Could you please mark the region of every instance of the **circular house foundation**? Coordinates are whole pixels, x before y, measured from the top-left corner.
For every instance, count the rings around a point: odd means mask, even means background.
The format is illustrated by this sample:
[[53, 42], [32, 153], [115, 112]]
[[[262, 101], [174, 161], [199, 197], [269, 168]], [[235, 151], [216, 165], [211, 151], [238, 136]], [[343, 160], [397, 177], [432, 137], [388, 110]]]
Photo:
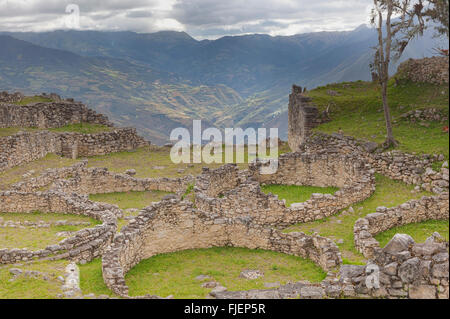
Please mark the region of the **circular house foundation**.
[[8, 191], [4, 192], [0, 192], [0, 217], [2, 212], [29, 213], [37, 211], [45, 213], [59, 213], [76, 215], [89, 217], [100, 221], [103, 223], [94, 227], [80, 230], [70, 237], [63, 240], [57, 244], [48, 246], [44, 249], [33, 251], [26, 249], [0, 249], [0, 264], [8, 264], [36, 259], [48, 258], [53, 260], [60, 259], [67, 259], [79, 262], [87, 262], [101, 255], [105, 249], [110, 243], [117, 229], [117, 217], [123, 213], [116, 207], [111, 205], [96, 203], [89, 201], [86, 196], [81, 196], [74, 194], [70, 195], [54, 191], [30, 193], [14, 191]]

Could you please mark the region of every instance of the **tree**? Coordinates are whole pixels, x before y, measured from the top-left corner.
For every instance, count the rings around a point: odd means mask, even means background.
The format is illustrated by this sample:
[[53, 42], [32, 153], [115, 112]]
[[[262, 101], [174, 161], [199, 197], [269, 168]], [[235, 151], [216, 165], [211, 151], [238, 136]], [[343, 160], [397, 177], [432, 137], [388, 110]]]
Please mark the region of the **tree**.
[[429, 0], [429, 7], [425, 10], [424, 15], [428, 21], [432, 21], [438, 25], [435, 28], [437, 36], [445, 36], [449, 39], [449, 0]]
[[387, 92], [389, 76], [389, 66], [394, 53], [397, 60], [400, 57], [410, 41], [415, 37], [422, 34], [425, 28], [425, 24], [423, 16], [424, 5], [422, 0], [413, 1], [411, 0], [374, 0], [374, 7], [372, 10], [371, 23], [376, 26], [378, 34], [378, 43], [374, 57], [374, 61], [371, 65], [372, 72], [380, 83], [387, 135], [385, 143], [385, 147], [397, 146], [398, 142], [394, 138], [392, 127], [392, 119], [388, 102]]

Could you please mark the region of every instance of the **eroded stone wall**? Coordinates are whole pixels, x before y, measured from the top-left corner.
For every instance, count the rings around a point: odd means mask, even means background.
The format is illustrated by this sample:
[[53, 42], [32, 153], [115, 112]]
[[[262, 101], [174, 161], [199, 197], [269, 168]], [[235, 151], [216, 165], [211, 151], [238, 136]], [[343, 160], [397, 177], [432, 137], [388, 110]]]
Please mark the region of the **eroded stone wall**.
[[430, 196], [424, 197], [418, 200], [412, 200], [408, 202], [392, 208], [378, 207], [376, 213], [370, 214], [358, 220], [354, 226], [354, 240], [356, 249], [363, 254], [366, 258], [373, 259], [380, 247], [379, 243], [374, 237], [375, 235], [390, 229], [408, 224], [421, 222], [429, 220], [449, 220], [449, 193], [444, 193], [436, 196]]
[[273, 229], [263, 227], [235, 218], [227, 218], [226, 214], [219, 215], [215, 213], [206, 212], [196, 209], [191, 202], [174, 200], [157, 203], [143, 210], [140, 215], [122, 230], [114, 239], [113, 243], [103, 256], [103, 277], [108, 287], [121, 296], [128, 296], [128, 288], [125, 282], [125, 275], [128, 271], [142, 260], [158, 254], [190, 249], [231, 246], [254, 249], [258, 248], [277, 251], [302, 257], [309, 258], [325, 269], [331, 269], [340, 265], [342, 261], [338, 248], [331, 240], [317, 236], [308, 236], [302, 233], [283, 234]]
[[423, 83], [442, 84], [449, 83], [449, 57], [428, 57], [430, 58], [416, 59], [410, 59], [402, 63], [399, 67], [397, 72], [397, 76], [401, 79], [407, 79], [413, 82]]
[[[328, 217], [353, 204], [362, 201], [371, 196], [375, 189], [375, 182], [373, 174], [365, 165], [357, 160], [342, 156], [331, 157], [294, 153], [280, 156], [277, 174], [265, 175], [260, 174], [262, 164], [258, 162], [249, 166], [249, 172], [237, 173], [237, 166], [228, 165], [218, 170], [206, 170], [198, 177], [195, 190], [196, 204], [201, 210], [214, 212], [218, 214], [224, 212], [226, 216], [249, 221], [255, 224], [274, 227], [291, 225], [297, 223], [314, 221]], [[313, 194], [310, 199], [302, 203], [294, 203], [289, 207], [275, 195], [262, 193], [260, 184], [278, 184], [316, 186], [335, 186], [341, 188], [333, 194]], [[208, 196], [209, 185], [208, 180], [216, 180], [213, 194], [220, 194], [220, 197]], [[226, 177], [234, 175], [234, 179]], [[235, 187], [236, 180], [240, 184]], [[223, 172], [229, 170], [228, 174]]]
[[138, 192], [155, 190], [156, 191], [173, 192], [180, 196], [184, 194], [188, 186], [194, 184], [194, 177], [190, 175], [178, 178], [136, 178], [126, 173], [112, 173], [106, 168], [87, 168], [88, 161], [84, 160], [69, 167], [52, 169], [48, 169], [38, 176], [28, 178], [11, 186], [12, 190], [24, 192], [35, 192], [44, 189], [70, 194], [74, 193], [87, 195], [94, 194], [125, 192], [135, 191]]
[[84, 123], [99, 124], [109, 126], [113, 126], [106, 116], [99, 114], [83, 105], [85, 104], [74, 102], [63, 101], [59, 102], [35, 103], [28, 105], [17, 105], [4, 103], [0, 103], [0, 127], [23, 127], [52, 128], [62, 127], [71, 124]]
[[24, 95], [23, 94], [19, 92], [11, 93], [11, 94], [5, 91], [1, 92], [0, 93], [0, 103], [15, 103], [19, 102], [23, 99]]
[[316, 133], [303, 147], [302, 151], [317, 154], [326, 154], [332, 157], [336, 154], [344, 154], [352, 158], [356, 158], [369, 164], [376, 172], [395, 180], [399, 180], [411, 185], [416, 185], [420, 188], [431, 192], [438, 193], [447, 192], [449, 187], [449, 174], [448, 163], [444, 163], [443, 167], [438, 172], [432, 169], [432, 163], [445, 160], [444, 155], [417, 155], [405, 153], [397, 150], [386, 152], [380, 152], [373, 143], [338, 134], [329, 135], [321, 133]]
[[110, 243], [117, 229], [117, 217], [122, 217], [122, 211], [116, 206], [91, 202], [85, 197], [74, 194], [70, 195], [57, 192], [44, 192], [28, 193], [13, 191], [7, 191], [5, 192], [0, 192], [0, 217], [2, 212], [23, 213], [30, 213], [36, 211], [52, 213], [60, 213], [78, 215], [89, 217], [102, 221], [102, 224], [91, 228], [82, 229], [69, 238], [63, 240], [57, 244], [48, 246], [42, 250], [33, 251], [26, 249], [0, 249], [0, 263], [6, 264], [45, 258], [53, 260], [60, 259], [68, 259], [80, 262], [87, 262], [101, 255], [104, 250]]
[[293, 85], [292, 92], [289, 96], [288, 119], [289, 126], [288, 131], [288, 143], [292, 151], [297, 151], [303, 143], [305, 143], [312, 132], [313, 128], [329, 120], [327, 112], [319, 113], [319, 111], [312, 103], [312, 99], [304, 95], [303, 89], [299, 86]]
[[65, 157], [74, 158], [102, 155], [123, 151], [129, 151], [141, 147], [149, 145], [143, 138], [138, 135], [135, 128], [121, 128], [112, 131], [93, 134], [69, 133], [60, 133], [59, 138], [61, 142], [61, 148], [57, 154]]
[[94, 134], [67, 133], [59, 133], [46, 131], [38, 132], [20, 132], [12, 136], [0, 137], [0, 171], [7, 169], [45, 157], [47, 154], [52, 153], [62, 156], [72, 158], [86, 157], [100, 155], [104, 155], [116, 152], [131, 150], [149, 145], [144, 139], [137, 134], [135, 128], [122, 128], [109, 132], [105, 132]]
[[442, 242], [440, 235], [436, 233], [423, 244], [417, 244], [409, 235], [396, 235], [384, 249], [379, 251], [375, 260], [369, 262], [365, 265], [342, 265], [337, 274], [329, 273], [326, 279], [320, 283], [314, 284], [307, 282], [290, 283], [275, 289], [265, 290], [235, 291], [215, 292], [210, 294], [211, 297], [221, 299], [293, 299], [297, 298], [306, 299], [341, 298], [384, 298], [395, 299], [399, 298], [422, 299], [449, 299], [449, 264], [448, 243]]
[[34, 133], [30, 132], [20, 132], [12, 136], [0, 137], [0, 171], [24, 164], [44, 157], [50, 153], [58, 153], [61, 148], [61, 143], [57, 134], [46, 131]]

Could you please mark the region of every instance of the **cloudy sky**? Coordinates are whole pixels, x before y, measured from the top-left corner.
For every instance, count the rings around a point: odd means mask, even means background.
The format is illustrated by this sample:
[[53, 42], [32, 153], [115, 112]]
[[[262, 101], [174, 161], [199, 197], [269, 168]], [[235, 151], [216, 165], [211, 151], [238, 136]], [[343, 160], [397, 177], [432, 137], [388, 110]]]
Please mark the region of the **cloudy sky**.
[[[86, 30], [126, 30], [140, 32], [154, 32], [164, 30], [184, 31], [198, 39], [212, 39], [227, 35], [235, 35], [253, 33], [263, 33], [273, 35], [288, 35], [316, 31], [349, 30], [367, 22], [372, 0], [101, 0], [0, 0], [0, 31], [47, 31], [71, 28]], [[79, 21], [76, 14], [79, 7]], [[67, 6], [73, 4], [77, 6]]]

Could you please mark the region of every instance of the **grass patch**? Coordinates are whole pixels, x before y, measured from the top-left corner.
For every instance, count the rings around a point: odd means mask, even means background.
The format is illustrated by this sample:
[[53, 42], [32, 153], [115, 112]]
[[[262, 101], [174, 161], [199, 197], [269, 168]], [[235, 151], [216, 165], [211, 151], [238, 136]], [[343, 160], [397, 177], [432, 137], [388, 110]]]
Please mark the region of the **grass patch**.
[[[57, 278], [59, 276], [64, 276], [64, 270], [69, 262], [67, 261], [38, 261], [31, 264], [21, 265], [10, 265], [0, 266], [0, 299], [56, 299], [62, 292], [61, 288], [62, 284]], [[24, 271], [38, 271], [44, 274], [46, 278], [39, 276], [37, 278], [21, 275], [13, 280], [13, 276], [9, 271], [10, 268], [19, 268]]]
[[54, 132], [72, 132], [84, 134], [92, 134], [104, 132], [108, 132], [113, 130], [113, 128], [106, 126], [98, 124], [82, 123], [72, 124], [57, 128], [42, 129], [33, 127], [16, 127], [0, 128], [0, 137], [5, 136], [10, 136], [16, 134], [21, 131], [26, 132], [36, 132], [48, 130]]
[[76, 163], [78, 161], [70, 159], [61, 157], [54, 154], [49, 154], [41, 159], [18, 166], [7, 170], [0, 173], [0, 189], [5, 190], [9, 188], [9, 186], [20, 181], [22, 179], [22, 175], [32, 170], [36, 171], [35, 172], [32, 177], [36, 177], [42, 173], [47, 169], [52, 168], [58, 168], [70, 166]]
[[381, 233], [376, 235], [375, 239], [379, 241], [381, 247], [384, 247], [393, 237], [396, 233], [406, 234], [410, 235], [416, 242], [420, 243], [424, 242], [429, 236], [435, 232], [437, 232], [448, 241], [449, 239], [449, 221], [435, 220], [432, 220], [419, 223], [414, 223], [406, 225], [393, 228]]
[[376, 208], [380, 206], [390, 207], [394, 207], [413, 199], [417, 199], [423, 196], [432, 194], [425, 192], [415, 193], [411, 193], [415, 186], [408, 185], [402, 182], [392, 180], [380, 174], [376, 174], [376, 191], [371, 197], [360, 203], [353, 205], [354, 213], [351, 213], [347, 210], [336, 215], [320, 220], [308, 223], [300, 224], [286, 228], [285, 232], [301, 231], [310, 234], [316, 232], [323, 236], [328, 237], [336, 241], [340, 239], [344, 240], [343, 244], [338, 244], [344, 258], [349, 263], [360, 263], [364, 261], [364, 257], [355, 249], [353, 237], [353, 227], [356, 220], [376, 211]]
[[90, 200], [97, 202], [102, 202], [117, 205], [124, 210], [128, 209], [133, 208], [141, 209], [148, 206], [153, 202], [158, 202], [162, 200], [166, 196], [173, 193], [168, 192], [158, 191], [145, 191], [143, 192], [127, 192], [117, 193], [99, 194], [89, 195]]
[[294, 203], [300, 203], [309, 200], [314, 193], [330, 194], [334, 194], [339, 189], [335, 187], [319, 187], [307, 186], [285, 185], [266, 185], [261, 187], [261, 189], [265, 194], [271, 193], [277, 195], [281, 199], [286, 200], [286, 206], [289, 207]]
[[[277, 282], [281, 284], [303, 280], [308, 280], [312, 282], [318, 282], [326, 278], [326, 273], [311, 261], [297, 257], [269, 251], [238, 248], [213, 248], [207, 249], [189, 250], [155, 256], [141, 262], [127, 273], [126, 282], [130, 289], [130, 295], [135, 296], [149, 294], [153, 294], [165, 297], [172, 295], [176, 298], [204, 298], [211, 289], [201, 287], [202, 282], [195, 279], [198, 275], [207, 275], [224, 286], [230, 291], [258, 289], [266, 289], [263, 284]], [[239, 278], [240, 272], [246, 269], [256, 269], [264, 272], [264, 277], [256, 280], [247, 280]]]
[[45, 98], [40, 96], [26, 96], [28, 97], [24, 97], [21, 101], [12, 103], [13, 104], [22, 106], [34, 103], [44, 103], [51, 102], [53, 101], [49, 98]]
[[80, 216], [61, 214], [50, 214], [36, 212], [27, 214], [21, 213], [0, 213], [0, 216], [6, 221], [22, 222], [26, 221], [35, 222], [41, 221], [48, 222], [55, 222], [61, 220], [71, 221], [90, 222], [90, 226], [81, 225], [77, 226], [63, 225], [65, 226], [52, 226], [48, 228], [34, 228], [30, 227], [20, 228], [14, 228], [6, 227], [1, 229], [0, 236], [0, 248], [28, 248], [33, 250], [42, 249], [49, 245], [58, 243], [66, 237], [56, 236], [60, 232], [74, 232], [88, 227], [92, 227], [100, 223], [100, 222], [91, 218]]
[[79, 123], [75, 124], [70, 124], [63, 127], [57, 128], [53, 128], [49, 129], [49, 131], [58, 132], [72, 132], [84, 134], [93, 134], [112, 131], [114, 129], [112, 128], [104, 125], [87, 123]]
[[[312, 90], [307, 93], [318, 107], [323, 110], [330, 106], [332, 122], [318, 126], [316, 130], [328, 133], [338, 132], [341, 128], [344, 134], [380, 143], [384, 142], [386, 133], [379, 86], [369, 82], [357, 82], [332, 84]], [[449, 134], [442, 132], [443, 126], [448, 124], [433, 122], [426, 123], [429, 127], [422, 126], [418, 123], [411, 123], [401, 119], [400, 115], [415, 109], [432, 108], [439, 109], [448, 116], [449, 94], [449, 89], [447, 85], [417, 84], [406, 82], [396, 85], [394, 79], [389, 82], [388, 97], [394, 124], [393, 128], [394, 136], [400, 143], [398, 149], [408, 152], [435, 154], [443, 154], [448, 160], [449, 156]], [[336, 91], [339, 95], [334, 97], [326, 93], [330, 90]]]
[[35, 132], [40, 130], [36, 128], [29, 128], [13, 127], [9, 127], [7, 128], [0, 128], [0, 137], [9, 136], [16, 134], [21, 131], [26, 132]]
[[[213, 169], [218, 168], [224, 165], [223, 163], [213, 163], [209, 164], [201, 163], [186, 164], [182, 163], [178, 164], [173, 163], [170, 157], [170, 148], [151, 146], [137, 149], [133, 151], [127, 151], [114, 153], [102, 156], [89, 157], [89, 167], [106, 167], [111, 171], [117, 173], [121, 173], [128, 169], [132, 168], [137, 171], [136, 177], [141, 178], [152, 178], [165, 177], [174, 178], [189, 175], [196, 175], [201, 174], [203, 166]], [[248, 160], [254, 158], [251, 154], [249, 157], [246, 147], [244, 155], [245, 163], [237, 165], [242, 169], [248, 168]], [[279, 155], [291, 151], [286, 143], [279, 148]], [[236, 159], [236, 153], [233, 158]], [[225, 153], [222, 154], [224, 159]]]
[[93, 293], [98, 296], [98, 295], [102, 295], [115, 296], [112, 291], [108, 288], [104, 282], [102, 272], [102, 259], [98, 258], [88, 263], [83, 265], [79, 265], [80, 271], [80, 287], [82, 291], [85, 295]]

